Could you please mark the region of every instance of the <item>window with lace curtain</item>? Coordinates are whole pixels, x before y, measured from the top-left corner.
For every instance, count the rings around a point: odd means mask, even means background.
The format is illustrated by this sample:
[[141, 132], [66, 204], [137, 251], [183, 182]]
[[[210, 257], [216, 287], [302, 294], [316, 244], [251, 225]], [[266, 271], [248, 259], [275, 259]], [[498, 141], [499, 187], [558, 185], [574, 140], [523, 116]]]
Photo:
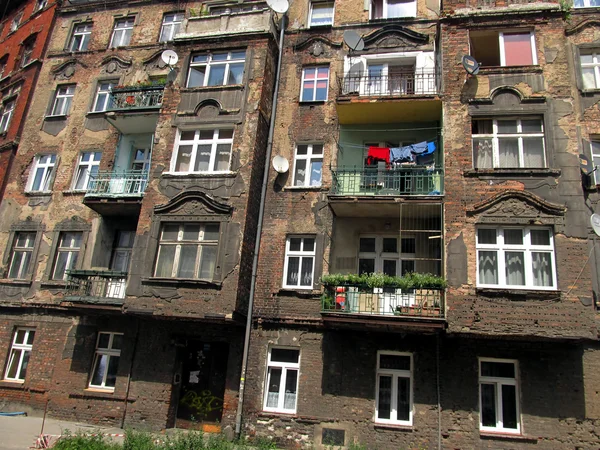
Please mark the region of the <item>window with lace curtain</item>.
[[287, 238], [286, 245], [283, 288], [309, 289], [313, 289], [313, 280], [315, 260], [316, 239], [315, 236], [291, 236]]
[[300, 353], [299, 349], [278, 348], [270, 348], [268, 355], [268, 366], [264, 398], [264, 410], [268, 411], [288, 413], [296, 413], [299, 372], [300, 361], [299, 360]]
[[497, 228], [479, 227], [477, 231], [476, 239], [477, 255], [477, 286], [488, 288], [531, 289], [540, 290], [557, 290], [557, 283], [553, 237], [552, 229], [539, 227], [503, 227]]
[[496, 119], [488, 118], [482, 118], [472, 119], [473, 158], [474, 167], [480, 169], [541, 168], [547, 167], [545, 154], [544, 131], [543, 118], [534, 116], [517, 118], [505, 117]]

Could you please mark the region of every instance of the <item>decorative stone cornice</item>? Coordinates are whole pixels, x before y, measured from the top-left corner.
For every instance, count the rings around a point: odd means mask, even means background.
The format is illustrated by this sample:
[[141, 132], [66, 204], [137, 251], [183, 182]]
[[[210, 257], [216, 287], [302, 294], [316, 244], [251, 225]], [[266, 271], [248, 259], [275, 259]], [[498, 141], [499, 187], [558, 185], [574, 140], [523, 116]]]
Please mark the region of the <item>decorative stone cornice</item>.
[[232, 213], [233, 207], [228, 204], [220, 202], [216, 200], [204, 192], [196, 190], [188, 190], [180, 193], [174, 197], [168, 203], [161, 205], [154, 206], [154, 213], [158, 215], [179, 215], [194, 216], [211, 214], [228, 215]]

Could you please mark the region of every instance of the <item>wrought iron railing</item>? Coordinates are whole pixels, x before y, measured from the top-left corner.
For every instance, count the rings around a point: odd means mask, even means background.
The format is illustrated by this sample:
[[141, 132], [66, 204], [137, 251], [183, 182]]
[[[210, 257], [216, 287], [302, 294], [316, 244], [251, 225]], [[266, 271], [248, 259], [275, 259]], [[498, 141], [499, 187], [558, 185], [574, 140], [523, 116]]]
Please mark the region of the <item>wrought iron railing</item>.
[[430, 317], [443, 318], [445, 313], [444, 296], [444, 290], [439, 288], [431, 289], [401, 289], [392, 287], [372, 288], [366, 286], [346, 285], [344, 286], [327, 286], [322, 297], [322, 313], [358, 314], [391, 316]]
[[142, 87], [130, 86], [132, 87], [114, 88], [111, 92], [107, 111], [113, 111], [137, 109], [152, 108], [160, 108], [163, 97], [164, 86], [158, 85], [159, 86]]
[[393, 196], [404, 195], [408, 196], [443, 195], [444, 189], [444, 169], [430, 168], [384, 168], [348, 168], [332, 169], [332, 182], [331, 195], [372, 195]]
[[127, 171], [100, 171], [91, 179], [86, 192], [85, 197], [140, 197], [144, 192], [147, 184], [148, 176], [148, 171], [132, 170]]
[[402, 72], [390, 75], [356, 75], [350, 74], [340, 79], [340, 95], [379, 96], [400, 96], [423, 95], [431, 95], [437, 93], [437, 84], [435, 71], [432, 69], [420, 69], [420, 70], [408, 72]]
[[66, 294], [66, 300], [71, 301], [80, 301], [102, 303], [113, 303], [122, 304], [122, 301], [125, 297], [125, 292], [127, 276], [127, 272], [86, 270], [72, 270], [68, 272]]

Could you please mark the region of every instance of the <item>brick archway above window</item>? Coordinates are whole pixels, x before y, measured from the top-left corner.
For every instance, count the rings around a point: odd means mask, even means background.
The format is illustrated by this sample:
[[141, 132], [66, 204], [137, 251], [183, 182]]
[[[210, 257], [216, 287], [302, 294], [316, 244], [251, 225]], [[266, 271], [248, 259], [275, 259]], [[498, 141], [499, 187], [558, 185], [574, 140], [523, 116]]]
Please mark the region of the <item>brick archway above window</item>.
[[562, 224], [566, 209], [564, 206], [549, 202], [527, 191], [508, 190], [500, 193], [475, 205], [466, 213], [470, 216], [474, 216], [477, 223], [519, 224], [524, 225], [530, 224], [543, 225], [557, 225]]
[[427, 44], [429, 41], [429, 36], [399, 25], [386, 25], [365, 36], [364, 35], [365, 49], [366, 50], [377, 48], [397, 48], [408, 47], [412, 48]]
[[217, 201], [212, 197], [201, 191], [184, 191], [174, 197], [167, 203], [162, 205], [158, 205], [154, 207], [154, 213], [160, 215], [179, 216], [198, 217], [198, 216], [231, 215], [233, 208], [231, 205]]

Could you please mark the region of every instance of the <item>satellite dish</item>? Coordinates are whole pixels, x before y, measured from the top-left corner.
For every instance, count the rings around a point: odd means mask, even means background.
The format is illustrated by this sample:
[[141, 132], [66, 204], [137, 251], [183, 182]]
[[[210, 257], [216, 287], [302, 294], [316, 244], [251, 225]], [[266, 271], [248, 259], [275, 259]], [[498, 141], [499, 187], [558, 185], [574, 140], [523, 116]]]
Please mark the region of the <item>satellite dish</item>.
[[280, 174], [286, 173], [289, 169], [289, 164], [288, 160], [284, 157], [280, 155], [278, 155], [273, 158], [272, 164], [273, 162], [273, 167], [276, 172]]
[[583, 174], [587, 176], [594, 172], [594, 168], [592, 162], [583, 154], [579, 154], [580, 169]]
[[360, 51], [364, 49], [364, 41], [362, 37], [356, 32], [351, 30], [344, 31], [343, 37], [344, 41], [349, 48], [354, 51]]
[[171, 69], [167, 75], [167, 82], [174, 83], [177, 77], [177, 72], [176, 70], [171, 68]]
[[598, 214], [592, 214], [591, 218], [590, 219], [591, 225], [596, 235], [600, 236], [600, 215]]
[[272, 10], [277, 13], [284, 14], [288, 11], [289, 5], [289, 4], [288, 0], [267, 0], [267, 4], [271, 10]]
[[161, 59], [169, 66], [173, 65], [177, 63], [179, 58], [176, 52], [172, 50], [164, 50], [161, 55]]
[[464, 55], [462, 59], [462, 64], [467, 73], [471, 75], [476, 75], [479, 73], [480, 65], [476, 60], [476, 59], [469, 55]]

